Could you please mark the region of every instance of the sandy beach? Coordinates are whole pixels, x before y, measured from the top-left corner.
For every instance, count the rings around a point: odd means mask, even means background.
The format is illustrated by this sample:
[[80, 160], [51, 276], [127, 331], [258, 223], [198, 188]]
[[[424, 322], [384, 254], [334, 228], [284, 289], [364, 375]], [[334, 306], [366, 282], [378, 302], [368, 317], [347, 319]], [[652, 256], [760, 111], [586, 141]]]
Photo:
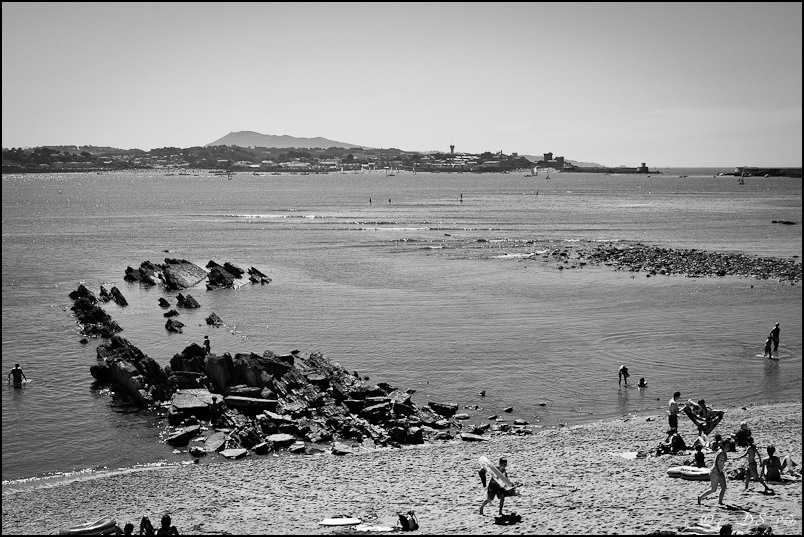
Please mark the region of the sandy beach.
[[[93, 476], [69, 482], [3, 490], [2, 534], [53, 534], [64, 527], [112, 515], [121, 527], [126, 522], [137, 524], [144, 514], [157, 524], [163, 513], [169, 513], [181, 534], [380, 534], [392, 532], [319, 526], [321, 519], [341, 515], [359, 517], [369, 526], [395, 526], [398, 512], [415, 510], [420, 522], [420, 534], [644, 534], [659, 530], [673, 531], [699, 523], [715, 526], [730, 522], [741, 535], [760, 523], [771, 524], [774, 534], [802, 534], [802, 483], [772, 483], [775, 495], [761, 494], [762, 486], [753, 482], [750, 492], [743, 493], [743, 483], [729, 479], [725, 501], [732, 509], [718, 508], [716, 494], [697, 506], [696, 497], [708, 488], [708, 481], [691, 481], [668, 477], [665, 470], [692, 458], [692, 451], [682, 455], [626, 459], [620, 453], [651, 449], [665, 438], [666, 414], [651, 414], [552, 430], [540, 430], [528, 437], [498, 436], [484, 442], [455, 442], [366, 452], [343, 456], [328, 454], [285, 458], [253, 457], [238, 461], [164, 467]], [[798, 463], [802, 458], [801, 402], [729, 408], [715, 432], [730, 434], [746, 419], [763, 456], [767, 445], [774, 444], [779, 455], [791, 454]], [[507, 527], [493, 523], [498, 501], [486, 507], [485, 517], [477, 513], [485, 494], [478, 477], [478, 456], [508, 456], [510, 479], [521, 484], [521, 495], [506, 499], [505, 512], [517, 512], [523, 520]], [[694, 426], [688, 419], [681, 419], [680, 432], [690, 444], [694, 438]], [[733, 460], [745, 451], [741, 448], [731, 455], [726, 471], [745, 465], [745, 459]]]

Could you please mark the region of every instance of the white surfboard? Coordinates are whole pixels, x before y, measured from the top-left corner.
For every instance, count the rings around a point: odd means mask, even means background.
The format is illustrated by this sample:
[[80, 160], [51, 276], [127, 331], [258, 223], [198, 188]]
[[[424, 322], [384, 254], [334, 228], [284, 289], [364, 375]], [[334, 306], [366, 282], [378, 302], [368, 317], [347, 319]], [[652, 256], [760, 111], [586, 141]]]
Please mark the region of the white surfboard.
[[346, 517], [337, 517], [335, 518], [326, 518], [319, 522], [319, 525], [328, 526], [333, 526], [356, 525], [362, 523], [362, 519], [358, 518]]
[[515, 490], [516, 486], [485, 456], [481, 456], [479, 459], [480, 464], [486, 469], [488, 478], [496, 480], [498, 484], [510, 494], [512, 495], [517, 494]]

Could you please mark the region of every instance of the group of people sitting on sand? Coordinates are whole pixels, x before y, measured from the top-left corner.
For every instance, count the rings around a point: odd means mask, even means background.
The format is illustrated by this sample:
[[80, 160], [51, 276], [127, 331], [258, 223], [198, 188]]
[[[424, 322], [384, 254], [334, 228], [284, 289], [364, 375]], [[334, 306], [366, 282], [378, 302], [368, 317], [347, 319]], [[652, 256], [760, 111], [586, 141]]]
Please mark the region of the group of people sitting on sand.
[[[175, 526], [170, 525], [172, 521], [170, 515], [166, 514], [162, 516], [160, 528], [155, 530], [148, 516], [143, 516], [140, 522], [139, 535], [153, 536], [156, 535], [179, 535], [178, 531]], [[126, 523], [122, 530], [116, 526], [114, 534], [133, 535], [134, 527], [133, 523]]]

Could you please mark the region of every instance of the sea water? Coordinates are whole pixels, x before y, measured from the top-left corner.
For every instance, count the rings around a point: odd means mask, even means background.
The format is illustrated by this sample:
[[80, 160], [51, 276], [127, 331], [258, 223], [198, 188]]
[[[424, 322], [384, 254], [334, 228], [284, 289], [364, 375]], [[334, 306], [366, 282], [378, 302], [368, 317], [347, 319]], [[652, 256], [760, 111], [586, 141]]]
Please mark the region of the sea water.
[[[714, 177], [721, 169], [679, 169], [649, 176], [567, 173], [528, 177], [524, 173], [492, 174], [400, 173], [390, 178], [381, 173], [307, 175], [236, 174], [231, 180], [201, 171], [179, 176], [151, 170], [135, 172], [2, 175], [3, 375], [18, 362], [31, 381], [20, 390], [6, 385], [2, 393], [2, 470], [4, 482], [64, 473], [189, 460], [159, 440], [168, 424], [154, 413], [116, 405], [106, 390], [95, 388], [88, 370], [96, 361], [97, 338], [82, 346], [68, 296], [81, 282], [93, 291], [117, 285], [130, 304], [102, 306], [124, 329], [120, 334], [164, 366], [187, 346], [209, 334], [213, 353], [316, 351], [371, 380], [416, 390], [412, 401], [421, 406], [431, 400], [456, 402], [480, 424], [493, 415], [524, 419], [538, 429], [635, 414], [662, 415], [673, 392], [723, 408], [747, 403], [801, 400], [801, 284], [743, 277], [652, 276], [591, 265], [564, 270], [542, 258], [552, 250], [639, 241], [645, 244], [782, 258], [801, 256], [801, 179], [750, 177], [740, 186], [732, 176]], [[268, 285], [247, 285], [239, 289], [207, 291], [203, 283], [187, 291], [202, 305], [199, 310], [181, 310], [182, 334], [167, 333], [159, 297], [175, 302], [176, 293], [124, 281], [124, 269], [167, 258], [186, 259], [204, 267], [209, 260], [257, 268], [274, 280]], [[781, 323], [780, 361], [762, 359], [764, 339], [775, 321]], [[632, 375], [628, 388], [617, 384], [617, 369], [626, 363]], [[223, 328], [208, 327], [204, 319], [213, 311], [225, 321]], [[635, 388], [639, 377], [646, 377], [648, 389]], [[780, 225], [772, 220], [796, 221], [799, 225]]]

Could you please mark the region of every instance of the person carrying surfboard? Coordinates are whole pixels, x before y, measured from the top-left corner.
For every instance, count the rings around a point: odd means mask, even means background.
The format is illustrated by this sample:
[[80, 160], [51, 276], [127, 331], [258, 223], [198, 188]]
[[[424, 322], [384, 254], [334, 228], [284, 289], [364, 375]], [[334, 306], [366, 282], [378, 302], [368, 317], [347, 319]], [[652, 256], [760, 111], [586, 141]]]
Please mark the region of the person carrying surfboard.
[[490, 472], [492, 475], [487, 475], [487, 470], [485, 466], [479, 470], [480, 479], [484, 487], [486, 487], [486, 497], [479, 509], [479, 514], [484, 515], [483, 511], [485, 506], [493, 501], [496, 496], [500, 499], [499, 508], [499, 514], [503, 515], [504, 498], [509, 494], [498, 482], [498, 479], [493, 475], [495, 469], [507, 479], [507, 459], [501, 457], [497, 466]]

